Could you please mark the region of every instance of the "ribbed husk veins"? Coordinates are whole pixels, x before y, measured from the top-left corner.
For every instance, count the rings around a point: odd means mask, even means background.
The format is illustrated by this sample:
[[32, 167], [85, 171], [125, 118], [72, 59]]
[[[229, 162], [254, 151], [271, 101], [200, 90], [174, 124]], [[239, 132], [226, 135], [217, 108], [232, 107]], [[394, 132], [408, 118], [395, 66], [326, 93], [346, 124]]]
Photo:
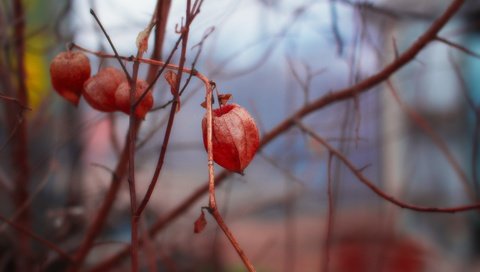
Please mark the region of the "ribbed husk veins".
[[[213, 160], [218, 164], [228, 170], [242, 174], [244, 170], [252, 160], [259, 146], [259, 134], [258, 129], [254, 120], [246, 110], [237, 104], [228, 104], [212, 111], [212, 132]], [[206, 150], [207, 148], [207, 121], [205, 116], [202, 121], [203, 141]]]
[[57, 54], [50, 64], [50, 76], [53, 87], [58, 94], [74, 105], [77, 106], [79, 102], [83, 89], [84, 82], [90, 77], [91, 69], [88, 57], [83, 53], [75, 51], [68, 51]]
[[[116, 91], [115, 96], [115, 101], [117, 109], [127, 114], [130, 114], [130, 91], [131, 87], [126, 80], [119, 85]], [[137, 106], [135, 110], [135, 116], [138, 118], [143, 119], [150, 109], [152, 108], [154, 101], [151, 91], [148, 91], [143, 99]], [[148, 87], [148, 83], [142, 80], [138, 80], [136, 84], [135, 100], [139, 99]]]
[[106, 67], [108, 68], [101, 69], [96, 75], [92, 76], [89, 80], [85, 82], [84, 87], [84, 95], [85, 99], [92, 108], [105, 112], [112, 112], [117, 110], [115, 99], [115, 94], [118, 87], [121, 83], [127, 81], [125, 74], [121, 71], [115, 68], [111, 67]]

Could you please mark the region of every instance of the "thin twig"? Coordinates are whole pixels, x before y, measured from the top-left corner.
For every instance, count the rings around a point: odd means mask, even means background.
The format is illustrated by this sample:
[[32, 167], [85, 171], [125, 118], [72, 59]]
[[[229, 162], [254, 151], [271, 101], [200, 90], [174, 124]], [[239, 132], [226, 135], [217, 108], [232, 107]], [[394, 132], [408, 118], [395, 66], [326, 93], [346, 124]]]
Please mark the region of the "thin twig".
[[321, 137], [312, 130], [299, 121], [296, 123], [299, 128], [305, 132], [310, 136], [328, 149], [329, 151], [343, 162], [357, 178], [357, 179], [365, 185], [372, 191], [379, 196], [385, 200], [399, 207], [420, 212], [443, 213], [452, 213], [468, 211], [475, 210], [480, 208], [480, 203], [475, 203], [470, 205], [466, 205], [453, 207], [444, 208], [434, 207], [427, 207], [414, 205], [401, 201], [390, 195], [389, 195], [376, 186], [367, 178], [363, 174], [358, 168], [354, 166], [352, 162], [344, 155], [339, 151], [332, 146]]
[[[51, 162], [48, 169], [47, 173], [36, 186], [29, 196], [29, 198], [25, 200], [25, 202], [21, 205], [17, 207], [13, 215], [10, 216], [9, 221], [15, 221], [18, 217], [20, 215], [27, 209], [30, 207], [32, 202], [45, 187], [50, 179], [50, 175], [55, 169], [56, 171], [57, 166], [56, 164]], [[1, 226], [0, 224], [0, 233], [1, 233], [5, 230], [6, 224], [2, 224]]]
[[331, 24], [332, 32], [334, 36], [337, 47], [337, 53], [340, 57], [343, 53], [344, 44], [343, 42], [338, 25], [338, 15], [336, 3], [336, 0], [330, 0], [329, 4], [329, 8], [331, 20]]
[[206, 97], [205, 99], [207, 111], [206, 116], [207, 122], [207, 141], [208, 163], [209, 183], [208, 181], [209, 195], [209, 207], [208, 211], [214, 218], [219, 226], [227, 237], [248, 270], [248, 271], [252, 272], [256, 271], [253, 265], [240, 246], [233, 234], [225, 223], [221, 215], [218, 210], [215, 194], [215, 180], [213, 160], [212, 128], [212, 97], [213, 89], [212, 82], [208, 78], [204, 78], [203, 80], [206, 87]]
[[[188, 19], [184, 28], [184, 32], [182, 32], [175, 46], [167, 60], [158, 73], [156, 79], [162, 73], [165, 68], [173, 66], [178, 72], [176, 86], [177, 90], [179, 89], [181, 81], [182, 72], [187, 72], [191, 75], [194, 75], [194, 68], [188, 69], [184, 68], [186, 49], [188, 38], [188, 33], [189, 27], [198, 12], [187, 10]], [[138, 216], [142, 213], [149, 201], [157, 182], [162, 169], [173, 124], [176, 110], [179, 102], [179, 95], [177, 91], [172, 103], [161, 149], [155, 170], [148, 188], [136, 212]], [[182, 56], [179, 65], [180, 66], [168, 65], [169, 61], [178, 45], [179, 41], [182, 41]], [[191, 76], [190, 77], [183, 87], [185, 88], [189, 81]], [[198, 77], [198, 73], [195, 73]]]
[[56, 252], [65, 259], [70, 262], [73, 263], [73, 259], [63, 250], [55, 244], [38, 235], [34, 233], [30, 230], [21, 225], [10, 220], [1, 215], [0, 216], [0, 220], [9, 225], [16, 230], [33, 239], [37, 240], [38, 242]]
[[463, 187], [465, 194], [472, 200], [470, 201], [475, 201], [475, 196], [472, 192], [468, 177], [455, 157], [450, 151], [449, 147], [443, 140], [433, 129], [424, 118], [412, 109], [402, 101], [395, 87], [389, 78], [386, 82], [389, 90], [392, 95], [400, 107], [421, 130], [425, 133], [440, 150], [444, 155], [447, 160], [450, 164], [455, 172], [458, 176]]
[[93, 9], [90, 9], [90, 12], [101, 29], [107, 40], [108, 40], [109, 44], [114, 52], [114, 55], [116, 59], [117, 59], [125, 74], [129, 82], [133, 81], [127, 70], [125, 65], [121, 60], [117, 51], [110, 37], [103, 26]]
[[[132, 78], [130, 82], [130, 96], [129, 127], [128, 131], [129, 143], [128, 147], [129, 151], [128, 176], [128, 181], [130, 198], [131, 216], [131, 272], [137, 272], [139, 268], [138, 253], [138, 248], [139, 244], [138, 239], [138, 217], [136, 217], [137, 202], [136, 193], [135, 170], [135, 159], [136, 139], [137, 133], [132, 128], [137, 126], [137, 123], [141, 124], [141, 120], [138, 119], [135, 114], [137, 104], [135, 104], [138, 72], [139, 68], [139, 61], [134, 61], [133, 68]], [[143, 52], [139, 49], [137, 53], [137, 58], [142, 58]]]
[[[29, 154], [28, 131], [27, 122], [22, 121], [17, 124], [13, 113], [7, 113], [11, 128], [18, 125], [18, 130], [11, 149], [16, 178], [14, 180], [15, 187], [14, 192], [14, 203], [19, 209], [29, 198], [29, 192], [28, 188], [30, 181], [30, 168], [28, 154]], [[28, 93], [26, 81], [27, 77], [26, 71], [25, 50], [26, 45], [25, 40], [26, 19], [23, 1], [19, 0], [13, 0], [13, 9], [15, 22], [14, 29], [16, 68], [15, 66], [17, 84], [16, 97], [21, 105], [28, 106]], [[32, 256], [31, 238], [23, 233], [18, 233], [18, 250], [19, 254], [16, 254], [15, 264], [17, 270], [22, 271], [33, 269], [27, 260]], [[28, 229], [31, 228], [31, 212], [29, 208], [25, 208], [19, 215], [16, 223]], [[20, 119], [23, 120], [24, 111], [22, 109]]]
[[329, 272], [330, 253], [331, 243], [333, 239], [332, 234], [333, 230], [334, 218], [334, 204], [335, 202], [333, 198], [332, 185], [333, 180], [332, 173], [332, 162], [333, 156], [331, 152], [329, 152], [327, 168], [327, 197], [328, 201], [327, 224], [325, 233], [324, 254], [322, 265], [323, 269], [321, 271], [325, 272]]
[[465, 99], [468, 105], [472, 111], [474, 116], [474, 124], [472, 139], [472, 147], [471, 164], [473, 185], [474, 187], [477, 199], [479, 198], [480, 191], [479, 184], [478, 169], [477, 165], [479, 157], [480, 137], [480, 107], [477, 106], [471, 94], [469, 93], [467, 84], [463, 76], [459, 65], [453, 60], [453, 56], [449, 53], [449, 59], [453, 67], [454, 72], [458, 79], [460, 84], [460, 88]]
[[21, 108], [25, 110], [27, 110], [31, 111], [32, 109], [21, 102], [17, 99], [13, 97], [8, 96], [0, 94], [0, 99], [4, 99], [3, 100], [15, 103]]
[[[295, 112], [264, 135], [259, 146], [259, 150], [269, 144], [280, 135], [295, 125], [297, 120], [323, 108], [351, 98], [355, 95], [369, 90], [382, 82], [409, 62], [414, 59], [421, 50], [434, 39], [437, 34], [443, 27], [459, 9], [466, 0], [454, 0], [447, 9], [420, 37], [413, 45], [391, 63], [377, 73], [354, 85], [328, 94], [317, 99]], [[150, 236], [154, 236], [186, 211], [205, 194], [209, 191], [209, 183], [196, 189], [176, 207], [171, 211], [156, 221], [151, 227], [149, 231]], [[111, 257], [96, 265], [91, 271], [104, 271], [123, 259], [128, 251], [128, 249], [119, 252]], [[231, 175], [231, 172], [223, 171], [214, 178], [218, 186], [222, 183]], [[471, 206], [454, 207], [453, 211], [464, 211], [476, 209], [480, 206], [471, 205]], [[403, 208], [409, 208], [409, 205]]]
[[435, 39], [436, 40], [454, 48], [466, 54], [475, 58], [480, 59], [480, 54], [461, 45], [451, 41], [445, 38], [438, 36], [436, 36]]
[[[121, 184], [121, 180], [127, 172], [128, 162], [128, 145], [129, 139], [127, 135], [127, 140], [116, 168], [113, 174], [112, 174], [110, 186], [99, 209], [87, 231], [80, 246], [77, 250], [74, 258], [75, 262], [75, 265], [71, 267], [70, 271], [73, 272], [78, 271], [81, 267], [93, 244], [95, 239], [101, 231], [115, 200]], [[138, 126], [134, 128], [136, 134], [139, 128]]]

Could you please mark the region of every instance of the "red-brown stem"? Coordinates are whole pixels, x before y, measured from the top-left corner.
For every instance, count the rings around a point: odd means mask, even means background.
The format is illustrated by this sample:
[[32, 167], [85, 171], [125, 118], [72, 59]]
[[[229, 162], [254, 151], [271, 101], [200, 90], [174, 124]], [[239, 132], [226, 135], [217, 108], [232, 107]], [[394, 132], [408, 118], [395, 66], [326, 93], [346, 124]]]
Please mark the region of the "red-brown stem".
[[222, 230], [229, 240], [232, 245], [235, 249], [242, 260], [242, 261], [248, 270], [250, 272], [254, 272], [256, 271], [254, 267], [240, 246], [240, 245], [224, 221], [219, 212], [215, 207], [215, 209], [209, 208], [208, 210], [209, 212], [213, 217], [216, 221], [218, 225]]
[[28, 106], [22, 104], [19, 100], [13, 97], [8, 96], [4, 95], [1, 95], [0, 93], [0, 99], [4, 99], [3, 100], [17, 104], [20, 108], [27, 110], [31, 110], [31, 108], [27, 107]]
[[323, 269], [320, 271], [327, 272], [329, 271], [330, 256], [330, 252], [331, 244], [333, 238], [332, 235], [334, 219], [334, 214], [333, 216], [334, 208], [334, 202], [332, 188], [333, 177], [332, 176], [332, 161], [333, 157], [332, 153], [329, 153], [327, 168], [327, 195], [328, 203], [327, 208], [328, 206], [327, 215], [327, 224], [325, 233], [324, 252], [323, 260], [322, 265]]
[[177, 105], [178, 101], [174, 99], [174, 101], [171, 105], [169, 116], [160, 153], [155, 170], [153, 176], [146, 193], [136, 211], [136, 216], [139, 217], [145, 209], [152, 194], [159, 177], [161, 171], [163, 166], [169, 140], [173, 126], [174, 119]]
[[0, 220], [11, 226], [13, 228], [19, 232], [21, 232], [25, 235], [37, 241], [53, 251], [57, 252], [59, 255], [68, 261], [72, 263], [73, 263], [73, 258], [69, 255], [62, 249], [55, 244], [38, 235], [34, 233], [30, 230], [25, 227], [14, 222], [8, 219], [1, 215], [0, 216]]
[[[133, 123], [130, 118], [127, 140], [121, 158], [113, 175], [112, 181], [105, 200], [102, 205], [79, 248], [75, 257], [75, 264], [69, 271], [77, 271], [81, 266], [92, 246], [95, 238], [101, 230], [108, 214], [112, 206], [120, 187], [120, 182], [127, 170], [129, 176], [129, 183], [131, 202], [133, 204], [132, 211], [132, 222], [134, 221], [133, 217], [136, 207], [136, 203], [134, 181], [132, 168], [134, 168], [134, 150], [135, 144], [131, 142], [134, 141], [138, 132], [140, 123], [135, 121], [134, 115], [130, 113], [131, 119], [133, 115]], [[126, 76], [130, 83], [131, 87], [136, 88], [136, 78], [132, 80], [125, 66], [121, 61], [114, 45], [105, 29], [93, 10], [91, 8], [90, 12], [98, 24], [108, 41], [115, 54], [115, 57], [119, 62]], [[132, 243], [133, 245], [131, 250], [132, 258], [132, 270], [136, 271], [134, 267], [138, 267], [137, 248], [138, 243]], [[132, 223], [132, 236], [132, 240], [136, 242], [138, 239], [136, 233], [138, 233]], [[136, 69], [138, 74], [138, 61]]]
[[[190, 1], [187, 1], [186, 20], [185, 26], [182, 28], [179, 41], [182, 42], [181, 54], [179, 64], [178, 66], [169, 63], [172, 56], [178, 45], [178, 40], [166, 62], [153, 60], [149, 60], [148, 63], [155, 66], [161, 65], [162, 67], [161, 71], [165, 68], [176, 70], [177, 74], [175, 86], [176, 90], [171, 107], [164, 138], [155, 171], [146, 193], [139, 206], [136, 212], [138, 216], [142, 213], [149, 201], [158, 180], [164, 161], [173, 123], [179, 100], [181, 79], [183, 73], [187, 73], [192, 74], [192, 70], [184, 67], [186, 59], [186, 52], [190, 25], [197, 14], [200, 6], [194, 4], [195, 9], [191, 9]], [[208, 78], [205, 77], [196, 73], [197, 77], [204, 77], [203, 82], [209, 82]], [[137, 59], [138, 61], [142, 61], [141, 59]], [[186, 84], [188, 84], [188, 78]]]
[[[288, 117], [269, 132], [265, 134], [260, 143], [259, 150], [268, 144], [296, 124], [296, 121], [312, 113], [325, 107], [351, 98], [360, 93], [365, 92], [382, 82], [410, 61], [415, 58], [420, 51], [435, 38], [437, 34], [458, 10], [466, 0], [454, 0], [447, 9], [427, 30], [412, 46], [391, 63], [377, 73], [354, 85], [325, 95], [310, 103]], [[206, 193], [209, 192], [210, 183], [201, 187], [196, 190], [173, 210], [153, 224], [149, 232], [151, 236], [155, 235], [187, 210]], [[480, 204], [469, 205], [442, 209], [436, 208], [430, 208], [419, 210], [406, 203], [400, 202], [392, 203], [403, 208], [419, 211], [425, 211], [449, 213], [466, 211], [480, 208]], [[116, 263], [122, 260], [129, 249], [125, 249], [108, 259], [94, 267], [91, 271], [103, 271], [111, 267]], [[223, 170], [215, 179], [217, 185], [221, 184], [231, 173]], [[156, 65], [164, 65], [164, 63], [145, 59], [139, 61]], [[208, 79], [198, 72], [196, 76], [206, 83]], [[168, 69], [176, 69], [168, 63]], [[87, 52], [98, 54], [98, 53], [82, 49]], [[191, 72], [187, 68], [183, 72]], [[102, 56], [111, 57], [106, 54], [102, 54]], [[213, 178], [209, 177], [209, 181]]]
[[223, 220], [220, 214], [216, 203], [215, 190], [215, 180], [213, 160], [212, 128], [212, 85], [208, 79], [203, 79], [206, 89], [207, 127], [207, 143], [208, 163], [209, 183], [208, 181], [209, 189], [209, 207], [208, 211], [214, 218], [219, 226], [225, 234], [229, 240], [249, 272], [253, 272], [256, 271], [254, 267], [240, 246], [233, 234]]
[[14, 0], [13, 6], [14, 10], [14, 16], [16, 21], [14, 30], [16, 42], [15, 46], [16, 50], [16, 55], [18, 68], [17, 72], [18, 92], [18, 99], [22, 105], [28, 105], [28, 99], [26, 81], [25, 58], [25, 17], [23, 5], [21, 0]]
[[462, 52], [466, 54], [475, 58], [480, 59], [480, 54], [473, 51], [461, 45], [451, 41], [439, 36], [436, 36], [436, 40], [445, 44]]
[[115, 46], [114, 45], [109, 35], [106, 31], [103, 25], [96, 14], [93, 10], [94, 9], [90, 9], [90, 12], [93, 17], [98, 24], [114, 52], [114, 58], [117, 59], [118, 62], [125, 74], [129, 82], [131, 82], [131, 77], [127, 70], [125, 65], [121, 60]]
[[[144, 58], [138, 58], [132, 57], [118, 56], [119, 59], [130, 62], [133, 61], [138, 61], [138, 62], [156, 66], [165, 66], [166, 69], [175, 70], [173, 71], [178, 71], [178, 65], [169, 63], [165, 61], [156, 60], [152, 59]], [[92, 54], [97, 56], [101, 58], [108, 58], [110, 59], [117, 58], [117, 56], [113, 54], [109, 54], [104, 52], [98, 52], [89, 50], [76, 44], [72, 44], [73, 47], [84, 52]], [[188, 68], [183, 68], [182, 72], [185, 73], [192, 73], [192, 70]], [[192, 74], [196, 75], [196, 71]]]
[[[153, 51], [150, 59], [154, 59], [158, 60], [162, 59], [163, 45], [165, 34], [166, 26], [171, 4], [171, 0], [165, 0], [161, 1], [157, 1], [155, 16], [156, 27], [155, 30]], [[148, 72], [147, 76], [148, 82], [152, 82], [157, 72], [158, 68], [157, 66], [151, 66]]]
[[[189, 31], [189, 27], [191, 22], [190, 11], [190, 6], [191, 5], [187, 4], [187, 11], [186, 13], [187, 19], [185, 27], [182, 28], [181, 38], [182, 44], [181, 53], [179, 63], [177, 70], [178, 72], [177, 74], [175, 87], [177, 92], [174, 93], [174, 98], [173, 102], [171, 106], [168, 120], [161, 149], [154, 174], [151, 181], [146, 193], [139, 206], [135, 213], [138, 219], [146, 207], [155, 187], [163, 165], [169, 141], [177, 107], [179, 100], [179, 95], [178, 90], [180, 90], [180, 85], [186, 59], [186, 51], [188, 39]], [[186, 2], [189, 3], [190, 1]]]
[[[202, 196], [208, 193], [209, 184], [205, 184], [205, 185], [197, 189], [178, 206], [173, 210], [167, 214], [157, 220], [150, 228], [148, 232], [149, 236], [154, 236], [164, 229], [169, 223], [173, 221], [188, 210], [192, 204], [199, 200]], [[116, 254], [98, 264], [91, 269], [90, 272], [101, 272], [106, 271], [110, 269], [117, 263], [121, 262], [127, 256], [129, 252], [129, 248], [127, 247]], [[215, 177], [217, 184], [219, 184], [226, 180], [226, 178], [232, 173], [225, 171], [223, 171]]]
[[477, 164], [479, 155], [480, 137], [480, 108], [476, 106], [472, 96], [468, 91], [468, 87], [464, 77], [463, 77], [461, 72], [460, 67], [457, 63], [453, 61], [451, 54], [450, 57], [450, 61], [452, 64], [455, 73], [458, 79], [461, 86], [461, 90], [464, 96], [467, 103], [473, 112], [474, 114], [474, 124], [472, 139], [472, 152], [471, 161], [472, 177], [472, 181], [475, 192], [477, 199], [479, 198], [479, 190], [478, 169]]
[[[17, 207], [21, 207], [25, 201], [29, 198], [28, 188], [30, 176], [30, 172], [28, 160], [28, 145], [27, 122], [23, 119], [18, 125], [14, 141], [12, 143], [12, 157], [16, 169], [15, 172], [16, 176], [14, 180], [15, 187], [14, 190], [14, 202]], [[25, 16], [23, 4], [21, 0], [13, 0], [13, 6], [15, 25], [14, 29], [15, 45], [15, 52], [17, 67], [17, 89], [16, 96], [19, 102], [23, 105], [28, 106], [28, 99], [26, 81], [25, 58]], [[16, 261], [16, 266], [18, 271], [25, 271], [29, 269], [29, 259], [32, 253], [30, 237], [21, 232], [18, 232], [18, 250]], [[31, 226], [30, 209], [26, 208], [20, 213], [16, 223], [30, 230]], [[15, 111], [7, 115], [14, 115], [10, 118], [14, 125], [18, 122]], [[20, 114], [25, 113], [21, 110]]]
[[[136, 216], [137, 204], [135, 178], [135, 157], [136, 137], [136, 133], [131, 129], [136, 126], [141, 123], [140, 122], [135, 115], [136, 108], [134, 105], [136, 97], [136, 88], [139, 66], [139, 61], [134, 61], [132, 79], [130, 82], [130, 107], [128, 145], [129, 154], [128, 171], [128, 180], [130, 197], [131, 215], [131, 272], [137, 272], [139, 267], [138, 256], [138, 217]], [[137, 58], [141, 58], [142, 54], [139, 49], [137, 54]]]
[[312, 130], [300, 122], [297, 122], [297, 126], [314, 139], [325, 147], [334, 155], [340, 159], [350, 170], [357, 178], [361, 182], [365, 185], [372, 191], [380, 197], [397, 206], [408, 209], [420, 212], [445, 213], [454, 213], [459, 212], [468, 211], [480, 208], [480, 203], [469, 205], [460, 206], [449, 208], [427, 207], [414, 205], [403, 202], [390, 195], [389, 195], [373, 184], [374, 183], [363, 175], [361, 170], [354, 166], [352, 162], [344, 155], [340, 151], [336, 149], [321, 137]]
[[472, 201], [476, 200], [475, 194], [473, 192], [471, 187], [467, 176], [458, 162], [450, 151], [449, 147], [443, 140], [433, 129], [423, 117], [416, 112], [403, 102], [399, 96], [397, 90], [390, 79], [386, 81], [389, 90], [392, 95], [400, 107], [419, 128], [425, 133], [440, 150], [444, 155], [456, 174], [457, 174], [462, 185], [465, 193], [470, 199]]
[[[171, 104], [173, 105], [170, 110], [163, 142], [155, 170], [148, 188], [146, 193], [138, 207], [136, 212], [139, 216], [146, 207], [154, 190], [163, 166], [164, 161], [171, 131], [173, 125], [174, 117], [178, 101], [178, 100], [174, 99], [174, 103]], [[148, 63], [153, 66], [159, 65], [158, 63], [162, 63], [160, 65], [163, 65], [161, 71], [158, 73], [162, 73], [163, 67], [169, 67], [165, 62], [157, 61], [156, 64]], [[177, 49], [175, 47], [168, 58], [167, 63], [173, 55], [173, 52]], [[156, 75], [152, 73], [152, 81], [155, 80]]]
[[[107, 193], [92, 223], [89, 227], [85, 236], [74, 257], [75, 265], [71, 267], [70, 272], [78, 271], [81, 267], [93, 244], [94, 240], [100, 232], [110, 211], [115, 200], [121, 184], [121, 181], [127, 172], [129, 157], [129, 136], [127, 140], [116, 168], [112, 176], [111, 183]], [[138, 133], [139, 125], [138, 123], [133, 129], [136, 135]]]
[[159, 269], [157, 263], [157, 258], [158, 254], [156, 249], [155, 246], [155, 240], [151, 240], [149, 236], [149, 234], [146, 228], [146, 226], [148, 226], [145, 216], [141, 216], [139, 225], [140, 227], [140, 234], [141, 236], [139, 242], [141, 241], [140, 245], [145, 253], [144, 253], [146, 261], [146, 265], [149, 272], [155, 272], [159, 271]]

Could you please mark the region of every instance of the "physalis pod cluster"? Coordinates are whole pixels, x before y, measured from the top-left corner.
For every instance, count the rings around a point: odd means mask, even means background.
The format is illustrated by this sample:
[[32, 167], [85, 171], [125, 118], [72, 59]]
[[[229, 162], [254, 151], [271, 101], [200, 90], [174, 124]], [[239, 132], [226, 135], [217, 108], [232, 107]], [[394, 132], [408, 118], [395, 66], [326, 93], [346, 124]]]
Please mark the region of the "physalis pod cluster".
[[[116, 68], [111, 67], [103, 68], [95, 75], [90, 77], [91, 71], [89, 59], [82, 52], [76, 51], [60, 52], [52, 61], [50, 65], [50, 74], [52, 85], [57, 92], [68, 101], [74, 105], [77, 106], [82, 95], [91, 107], [99, 111], [106, 112], [120, 111], [129, 114], [130, 112], [130, 91], [131, 87], [124, 73]], [[154, 102], [152, 93], [149, 91], [136, 107], [135, 116], [142, 119], [152, 107]], [[144, 80], [138, 80], [136, 84], [135, 97], [137, 101], [149, 86]]]

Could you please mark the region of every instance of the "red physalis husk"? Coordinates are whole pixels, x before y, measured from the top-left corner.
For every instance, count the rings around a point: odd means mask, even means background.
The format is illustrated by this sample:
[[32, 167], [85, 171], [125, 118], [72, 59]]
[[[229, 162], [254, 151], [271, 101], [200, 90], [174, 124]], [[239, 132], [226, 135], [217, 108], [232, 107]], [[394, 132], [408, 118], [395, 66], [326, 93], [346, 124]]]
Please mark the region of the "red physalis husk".
[[123, 82], [127, 81], [125, 74], [121, 71], [112, 67], [108, 67], [101, 70], [95, 75], [85, 82], [84, 87], [84, 96], [86, 101], [95, 109], [105, 112], [112, 112], [117, 110], [115, 99], [115, 93], [119, 85]]
[[76, 106], [78, 105], [83, 88], [84, 83], [90, 76], [91, 71], [90, 64], [88, 57], [81, 52], [75, 51], [60, 52], [52, 61], [50, 65], [50, 76], [53, 87], [59, 94], [72, 104]]
[[[227, 104], [212, 111], [212, 132], [213, 160], [218, 164], [228, 170], [242, 174], [244, 170], [252, 160], [259, 146], [259, 132], [254, 120], [246, 110], [237, 104]], [[207, 121], [206, 116], [202, 119], [203, 141], [206, 150], [207, 148]]]
[[207, 224], [207, 222], [205, 218], [205, 215], [203, 210], [201, 210], [201, 214], [200, 215], [196, 220], [194, 223], [194, 233], [199, 233], [203, 231]]
[[[130, 114], [130, 92], [131, 88], [128, 82], [122, 82], [118, 87], [115, 94], [115, 98], [116, 108], [121, 111], [127, 114]], [[144, 98], [142, 100], [137, 106], [135, 110], [135, 115], [137, 118], [144, 119], [148, 111], [152, 108], [154, 101], [151, 91], [148, 91]], [[143, 80], [137, 80], [136, 86], [135, 97], [135, 101], [138, 100], [148, 87], [148, 83]]]

